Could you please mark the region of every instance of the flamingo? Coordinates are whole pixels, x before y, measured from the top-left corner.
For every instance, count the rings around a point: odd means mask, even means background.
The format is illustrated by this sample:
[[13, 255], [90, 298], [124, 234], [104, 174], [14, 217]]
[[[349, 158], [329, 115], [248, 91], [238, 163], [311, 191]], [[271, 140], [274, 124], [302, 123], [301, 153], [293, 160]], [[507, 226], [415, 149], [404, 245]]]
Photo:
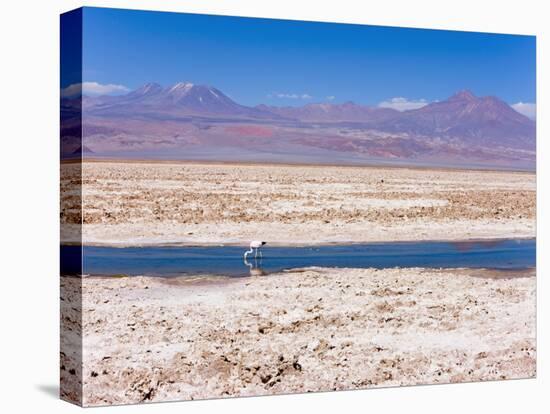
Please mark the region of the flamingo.
[[244, 253], [244, 258], [246, 262], [247, 255], [250, 254], [255, 253], [255, 258], [257, 258], [259, 251], [261, 259], [263, 256], [261, 250], [260, 250], [262, 246], [266, 244], [266, 242], [264, 241], [253, 240], [250, 244], [250, 249], [248, 250]]

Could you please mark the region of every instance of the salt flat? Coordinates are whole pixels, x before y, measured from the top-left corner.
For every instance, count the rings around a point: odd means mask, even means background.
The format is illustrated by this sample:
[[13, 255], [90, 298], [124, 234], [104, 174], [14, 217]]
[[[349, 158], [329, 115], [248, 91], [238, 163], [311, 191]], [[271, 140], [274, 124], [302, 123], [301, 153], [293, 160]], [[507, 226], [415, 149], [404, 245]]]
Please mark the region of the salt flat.
[[[86, 406], [253, 395], [535, 377], [536, 373], [536, 279], [534, 270], [496, 272], [492, 270], [403, 268], [383, 269], [309, 268], [239, 279], [198, 277], [164, 278], [150, 277], [61, 277], [63, 352], [61, 356], [62, 398], [82, 401]], [[106, 161], [62, 165], [62, 242], [78, 241], [81, 219], [83, 243], [115, 246], [151, 245], [177, 243], [185, 245], [246, 244], [253, 239], [265, 239], [271, 244], [292, 245], [379, 241], [484, 239], [534, 237], [536, 225], [536, 174], [518, 172], [253, 164], [124, 162]]]
[[[332, 390], [534, 377], [536, 373], [535, 277], [533, 271], [499, 273], [483, 270], [384, 269], [335, 269], [311, 268], [268, 276], [236, 279], [168, 279], [147, 277], [82, 279], [83, 307], [83, 388], [85, 405], [95, 405]], [[70, 294], [81, 279], [66, 277], [62, 279], [65, 304], [79, 298]], [[75, 360], [64, 355], [62, 374], [66, 382], [78, 381], [74, 374]], [[63, 323], [68, 326], [72, 323], [69, 316]]]
[[[85, 162], [82, 167], [83, 242], [89, 244], [126, 245], [142, 245], [168, 243], [203, 245], [214, 244], [245, 244], [257, 238], [284, 245], [407, 240], [458, 240], [482, 238], [535, 237], [536, 179], [535, 173], [458, 170], [253, 164], [124, 162], [99, 162]], [[62, 239], [66, 242], [79, 240], [80, 216], [76, 209], [81, 199], [68, 191], [79, 178], [79, 166], [67, 164], [62, 169]]]

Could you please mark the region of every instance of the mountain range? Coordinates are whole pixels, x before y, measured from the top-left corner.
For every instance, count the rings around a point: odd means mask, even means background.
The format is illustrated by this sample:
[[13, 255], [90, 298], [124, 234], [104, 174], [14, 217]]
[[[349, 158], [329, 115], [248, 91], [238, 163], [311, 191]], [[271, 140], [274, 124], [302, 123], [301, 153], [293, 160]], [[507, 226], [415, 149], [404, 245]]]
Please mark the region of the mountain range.
[[[536, 124], [497, 97], [478, 97], [468, 90], [460, 91], [445, 100], [430, 103], [420, 108], [401, 112], [393, 109], [361, 105], [351, 102], [341, 104], [314, 103], [296, 107], [260, 105], [252, 107], [239, 104], [218, 89], [210, 86], [182, 82], [165, 88], [156, 83], [149, 83], [124, 95], [114, 96], [63, 98], [61, 102], [63, 155], [69, 156], [83, 152], [88, 156], [101, 157], [177, 159], [201, 159], [227, 161], [294, 162], [361, 164], [378, 163], [524, 169], [535, 169]], [[83, 146], [77, 145], [80, 106], [82, 111]]]

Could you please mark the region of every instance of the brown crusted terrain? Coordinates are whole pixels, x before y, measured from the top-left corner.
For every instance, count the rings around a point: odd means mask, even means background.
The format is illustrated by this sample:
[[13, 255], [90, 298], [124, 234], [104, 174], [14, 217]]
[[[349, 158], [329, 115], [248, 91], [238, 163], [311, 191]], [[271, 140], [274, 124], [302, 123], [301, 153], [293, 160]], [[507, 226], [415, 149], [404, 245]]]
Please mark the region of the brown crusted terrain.
[[145, 277], [123, 278], [83, 278], [84, 308], [83, 320], [84, 348], [83, 392], [85, 405], [96, 405], [298, 392], [534, 377], [536, 373], [535, 272], [507, 273], [505, 277], [495, 277], [494, 273], [481, 270], [375, 269], [322, 269], [313, 268], [269, 276], [208, 283]]
[[[243, 243], [260, 236], [274, 243], [289, 244], [434, 239], [460, 239], [510, 237], [535, 237], [536, 187], [535, 174], [529, 173], [482, 171], [318, 166], [262, 165], [190, 163], [90, 162], [83, 165], [83, 203], [84, 241], [90, 243], [126, 244], [182, 243], [193, 244], [224, 243]], [[80, 222], [78, 211], [70, 207], [79, 201], [78, 195], [68, 193], [63, 199], [62, 220], [68, 224]], [[77, 180], [68, 167], [65, 182]], [[70, 241], [71, 235], [67, 231], [64, 241]]]
[[[65, 332], [62, 360], [63, 397], [72, 400], [83, 399], [84, 405], [96, 405], [391, 386], [533, 377], [536, 373], [535, 277], [533, 271], [502, 273], [487, 270], [373, 269], [332, 269], [313, 268], [238, 280], [198, 278], [166, 279], [149, 277], [77, 278], [62, 277], [62, 328]], [[466, 249], [470, 238], [535, 237], [535, 175], [530, 173], [423, 169], [197, 163], [89, 162], [82, 165], [82, 179], [77, 165], [67, 164], [62, 167], [62, 242], [78, 241], [81, 218], [85, 244], [131, 245], [169, 243], [195, 244], [246, 243], [259, 237], [273, 244], [303, 244], [435, 239], [462, 240]], [[84, 208], [82, 218], [78, 206], [81, 199]], [[82, 328], [82, 347], [77, 340]], [[79, 363], [83, 359], [82, 382]]]

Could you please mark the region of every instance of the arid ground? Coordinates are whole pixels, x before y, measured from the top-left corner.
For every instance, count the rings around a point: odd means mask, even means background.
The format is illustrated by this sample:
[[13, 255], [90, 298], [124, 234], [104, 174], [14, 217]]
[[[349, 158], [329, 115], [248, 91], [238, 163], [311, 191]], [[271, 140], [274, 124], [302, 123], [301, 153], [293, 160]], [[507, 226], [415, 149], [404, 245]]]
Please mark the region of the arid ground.
[[[535, 173], [455, 170], [318, 166], [262, 165], [201, 163], [87, 162], [82, 165], [83, 237], [86, 244], [135, 245], [164, 243], [193, 244], [245, 244], [253, 239], [262, 238], [273, 244], [307, 244], [409, 240], [458, 240], [482, 238], [535, 237], [536, 182]], [[77, 241], [80, 218], [74, 209], [79, 197], [67, 191], [62, 202], [63, 241]], [[62, 173], [62, 186], [79, 178], [78, 166], [66, 165]]]
[[[62, 277], [62, 397], [88, 405], [99, 405], [329, 390], [535, 377], [536, 373], [536, 270], [498, 272], [493, 270], [398, 268], [384, 270], [309, 268], [269, 275], [235, 279], [220, 277]], [[186, 163], [85, 162], [81, 180], [78, 165], [65, 164], [62, 169], [62, 242], [77, 241], [80, 222], [78, 185], [82, 183], [83, 243], [118, 246], [168, 244], [210, 245], [215, 244], [245, 244], [257, 238], [284, 245], [411, 240], [459, 240], [535, 236], [535, 177], [534, 173], [424, 169]]]
[[[486, 270], [372, 269], [333, 269], [311, 268], [262, 277], [213, 280], [168, 279], [144, 277], [83, 279], [83, 392], [85, 405], [96, 405], [329, 390], [534, 377], [536, 373], [535, 271], [499, 272]], [[70, 378], [76, 363], [65, 357], [63, 375]], [[63, 284], [79, 283], [77, 278], [63, 278]]]

